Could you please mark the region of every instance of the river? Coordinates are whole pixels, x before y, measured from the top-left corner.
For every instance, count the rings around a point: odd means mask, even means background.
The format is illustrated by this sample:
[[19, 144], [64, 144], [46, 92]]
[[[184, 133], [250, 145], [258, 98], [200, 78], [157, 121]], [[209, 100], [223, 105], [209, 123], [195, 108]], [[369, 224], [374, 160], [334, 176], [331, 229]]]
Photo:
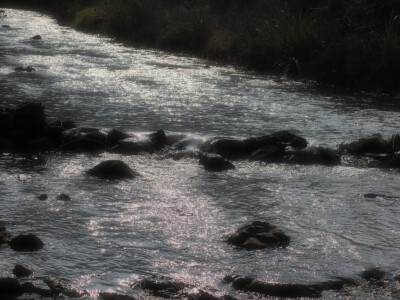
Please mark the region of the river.
[[[0, 155], [0, 218], [14, 234], [33, 232], [45, 242], [45, 249], [32, 253], [17, 253], [6, 247], [1, 246], [0, 277], [10, 276], [16, 261], [32, 265], [38, 286], [43, 276], [62, 277], [75, 288], [89, 291], [89, 299], [96, 299], [100, 291], [114, 291], [152, 300], [149, 295], [130, 286], [153, 275], [166, 277], [189, 284], [219, 296], [228, 294], [240, 299], [249, 299], [249, 294], [237, 292], [220, 280], [229, 273], [272, 282], [314, 283], [340, 276], [362, 282], [360, 275], [363, 269], [378, 266], [386, 269], [389, 286], [375, 289], [366, 284], [338, 291], [323, 292], [323, 299], [352, 298], [356, 299], [400, 297], [398, 286], [391, 278], [400, 271], [400, 200], [389, 198], [365, 198], [365, 192], [399, 196], [399, 171], [392, 169], [360, 168], [345, 165], [333, 167], [271, 164], [236, 160], [236, 170], [220, 173], [208, 173], [194, 158], [176, 160], [160, 154], [127, 156], [105, 153], [100, 155], [52, 153], [32, 156]], [[195, 149], [202, 141], [215, 136], [249, 137], [286, 129], [305, 137], [311, 145], [335, 147], [341, 143], [374, 133], [380, 133], [386, 138], [398, 132], [400, 108], [390, 101], [318, 89], [311, 85], [294, 81], [279, 81], [267, 76], [222, 66], [192, 57], [129, 47], [95, 35], [88, 35], [60, 25], [52, 18], [35, 12], [7, 9], [0, 23], [11, 27], [0, 30], [0, 95], [0, 105], [11, 106], [24, 101], [42, 101], [49, 119], [73, 119], [77, 124], [118, 129], [138, 136], [160, 129], [184, 141], [187, 149]], [[224, 238], [241, 226], [255, 220], [268, 220], [292, 237], [288, 248], [245, 251], [235, 249], [225, 243]], [[122, 159], [143, 176], [134, 180], [114, 182], [89, 177], [83, 172], [103, 159]], [[37, 71], [31, 73], [14, 71], [15, 67], [32, 65]], [[55, 200], [59, 193], [68, 193], [73, 201], [65, 202]], [[47, 193], [51, 199], [40, 201], [36, 196]], [[42, 40], [31, 40], [37, 34], [42, 36]]]

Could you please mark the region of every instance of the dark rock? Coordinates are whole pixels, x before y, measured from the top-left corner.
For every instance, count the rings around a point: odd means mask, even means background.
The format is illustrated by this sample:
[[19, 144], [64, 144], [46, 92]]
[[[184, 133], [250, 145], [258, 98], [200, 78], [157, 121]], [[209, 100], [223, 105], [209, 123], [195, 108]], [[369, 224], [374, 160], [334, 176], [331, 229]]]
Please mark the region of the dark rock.
[[305, 165], [311, 165], [313, 164], [330, 166], [341, 165], [341, 158], [339, 152], [335, 150], [329, 148], [319, 147], [311, 147], [310, 149], [297, 151], [287, 151], [285, 154], [285, 160], [287, 163]]
[[243, 158], [250, 154], [246, 144], [243, 140], [239, 140], [227, 138], [215, 138], [203, 143], [200, 147], [200, 151], [208, 153], [215, 153], [224, 157], [229, 158]]
[[282, 160], [284, 156], [284, 149], [285, 148], [276, 146], [272, 145], [274, 146], [265, 146], [260, 148], [250, 155], [250, 159], [268, 162], [278, 162]]
[[7, 299], [6, 295], [7, 296], [18, 296], [23, 294], [23, 289], [20, 283], [17, 279], [13, 278], [0, 278], [0, 293], [1, 299]]
[[13, 70], [20, 72], [28, 72], [28, 73], [36, 71], [36, 69], [31, 66], [24, 67], [20, 66], [18, 67], [17, 67]]
[[69, 128], [71, 129], [64, 130], [61, 135], [61, 142], [62, 144], [66, 144], [70, 142], [74, 141], [80, 138], [82, 138], [82, 136], [81, 132], [79, 128]]
[[57, 120], [58, 121], [54, 121], [47, 123], [45, 130], [46, 132], [46, 137], [53, 141], [58, 141], [62, 139], [62, 135], [64, 131], [61, 121]]
[[376, 198], [381, 197], [379, 198], [394, 199], [399, 199], [399, 197], [394, 196], [390, 196], [381, 194], [369, 193], [365, 194], [364, 193], [364, 197], [369, 198]]
[[3, 137], [7, 137], [8, 131], [14, 129], [15, 125], [15, 114], [16, 114], [15, 110], [5, 110], [1, 111], [0, 109], [0, 129]]
[[161, 149], [167, 145], [167, 137], [164, 131], [165, 130], [158, 130], [158, 131], [150, 135], [150, 141], [153, 146], [156, 150], [160, 150]]
[[142, 153], [150, 153], [150, 154], [155, 152], [155, 149], [150, 143], [146, 142], [125, 141], [120, 141], [117, 145], [111, 148], [110, 151], [111, 153], [115, 153], [127, 155], [134, 155]]
[[46, 119], [44, 111], [45, 106], [41, 103], [34, 103], [30, 102], [28, 103], [24, 103], [17, 106], [15, 117], [15, 127], [18, 129], [30, 129], [30, 130], [34, 129], [35, 131], [40, 130], [40, 136], [35, 136], [30, 139], [32, 140], [42, 136], [45, 125], [46, 124], [45, 119]]
[[400, 282], [400, 272], [396, 274], [394, 278], [396, 281]]
[[52, 293], [48, 290], [40, 288], [37, 287], [30, 282], [26, 282], [22, 284], [22, 288], [24, 295], [25, 293], [30, 294], [36, 294], [45, 297], [51, 297], [52, 295]]
[[0, 153], [4, 153], [11, 152], [15, 151], [16, 147], [15, 145], [10, 139], [6, 138], [0, 138]]
[[130, 137], [131, 136], [127, 134], [118, 130], [112, 129], [106, 136], [106, 144], [109, 146], [114, 146], [118, 144], [118, 142], [122, 140]]
[[38, 199], [43, 201], [48, 199], [49, 198], [47, 194], [42, 194], [38, 196]]
[[48, 150], [52, 147], [53, 143], [46, 137], [42, 137], [40, 138], [20, 143], [18, 146], [19, 151], [25, 153], [35, 153]]
[[134, 297], [125, 295], [122, 295], [114, 293], [104, 292], [102, 292], [98, 295], [104, 300], [137, 300]]
[[27, 277], [33, 274], [33, 272], [28, 266], [21, 264], [16, 264], [16, 265], [13, 270], [13, 274], [18, 277]]
[[391, 154], [395, 153], [399, 151], [400, 151], [400, 134], [396, 134], [389, 138], [388, 140], [386, 144], [387, 144], [387, 152]]
[[[99, 131], [89, 131], [91, 132], [84, 133], [82, 136], [83, 138], [93, 140], [104, 145], [106, 144], [106, 135], [103, 133]], [[82, 129], [81, 127], [81, 132], [83, 133]]]
[[235, 166], [231, 163], [222, 157], [220, 156], [215, 156], [201, 155], [199, 162], [207, 171], [220, 172], [235, 169]]
[[57, 200], [64, 201], [71, 201], [71, 197], [69, 195], [65, 194], [61, 194], [57, 196]]
[[29, 235], [19, 235], [13, 238], [12, 239], [10, 243], [9, 243], [11, 248], [15, 251], [35, 251], [43, 248], [44, 244], [43, 243], [36, 235], [32, 234], [27, 234]]
[[96, 127], [86, 126], [82, 126], [81, 125], [80, 130], [82, 133], [87, 133], [100, 132], [100, 128]]
[[370, 268], [372, 269], [367, 269], [362, 272], [361, 276], [364, 280], [372, 282], [377, 281], [381, 281], [381, 279], [385, 276], [385, 272], [379, 268]]
[[378, 135], [371, 135], [373, 136], [361, 138], [348, 144], [343, 144], [340, 146], [340, 150], [354, 155], [363, 155], [369, 153], [386, 153], [388, 149], [388, 146], [386, 142]]
[[104, 143], [100, 142], [96, 140], [90, 138], [80, 137], [67, 142], [66, 142], [61, 145], [60, 144], [59, 150], [69, 151], [74, 152], [102, 152], [106, 151], [106, 148]]
[[39, 35], [36, 35], [31, 38], [33, 40], [40, 40], [43, 38]]
[[104, 161], [97, 165], [93, 168], [87, 171], [88, 174], [91, 175], [106, 179], [128, 179], [133, 178], [140, 175], [134, 171], [127, 165], [123, 162], [118, 160], [107, 160], [109, 161]]
[[69, 120], [66, 120], [62, 121], [62, 126], [64, 130], [64, 131], [72, 129], [77, 128], [77, 126], [73, 121]]
[[310, 298], [321, 297], [321, 292], [309, 286], [301, 284], [290, 284], [270, 283], [266, 283], [250, 278], [234, 277], [224, 281], [232, 284], [232, 286], [235, 290], [239, 290], [248, 292], [252, 292], [267, 296], [287, 298], [291, 298], [310, 297]]
[[12, 236], [10, 232], [5, 228], [3, 224], [0, 224], [0, 246], [4, 243], [10, 243]]
[[11, 28], [9, 25], [2, 25], [2, 28], [8, 29]]
[[199, 292], [195, 294], [189, 294], [187, 298], [189, 300], [235, 300], [234, 298], [228, 295], [226, 295], [222, 297], [217, 297], [210, 294], [209, 293], [202, 290], [199, 290]]
[[51, 293], [56, 296], [63, 295], [73, 298], [81, 298], [86, 295], [86, 293], [79, 291], [71, 289], [63, 283], [60, 279], [53, 277], [48, 277], [44, 279], [44, 282], [49, 286], [50, 290]]
[[290, 241], [290, 237], [288, 236], [282, 231], [278, 229], [274, 226], [266, 222], [255, 221], [249, 225], [244, 226], [239, 229], [236, 233], [227, 238], [227, 242], [232, 245], [241, 248], [248, 250], [260, 249], [270, 247], [284, 247], [288, 245]]
[[160, 281], [156, 280], [146, 279], [140, 282], [137, 286], [144, 290], [148, 291], [154, 295], [163, 297], [167, 297], [167, 298], [175, 295], [185, 288], [185, 286], [183, 283], [167, 281], [165, 280]]

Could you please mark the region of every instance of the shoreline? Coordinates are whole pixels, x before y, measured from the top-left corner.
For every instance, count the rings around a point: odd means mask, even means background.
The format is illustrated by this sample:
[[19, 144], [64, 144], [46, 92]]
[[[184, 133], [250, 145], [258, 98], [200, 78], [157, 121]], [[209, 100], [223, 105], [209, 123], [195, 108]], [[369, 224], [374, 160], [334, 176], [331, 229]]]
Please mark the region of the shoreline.
[[[226, 12], [222, 12], [220, 7], [203, 3], [196, 5], [179, 1], [175, 4], [162, 4], [155, 0], [148, 3], [139, 5], [137, 0], [122, 1], [112, 5], [101, 0], [85, 1], [73, 4], [66, 1], [59, 1], [57, 5], [48, 4], [46, 0], [39, 0], [33, 3], [22, 0], [4, 4], [10, 8], [32, 9], [50, 14], [61, 24], [85, 32], [104, 35], [130, 46], [160, 50], [191, 55], [219, 63], [261, 73], [314, 82], [319, 86], [388, 95], [399, 97], [399, 88], [396, 78], [400, 78], [400, 31], [397, 22], [397, 7], [383, 7], [375, 19], [365, 20], [358, 20], [359, 24], [348, 24], [337, 15], [348, 8], [342, 4], [335, 7], [331, 2], [324, 6], [317, 0], [314, 6], [296, 3], [283, 7], [281, 1], [277, 1], [278, 8], [271, 10], [254, 0], [254, 9], [251, 5], [227, 4]], [[375, 34], [370, 38], [355, 27], [364, 25], [371, 21], [370, 29]], [[363, 13], [363, 7], [353, 7], [352, 14]], [[269, 27], [269, 19], [276, 23], [276, 27]], [[283, 28], [282, 32], [275, 28]]]

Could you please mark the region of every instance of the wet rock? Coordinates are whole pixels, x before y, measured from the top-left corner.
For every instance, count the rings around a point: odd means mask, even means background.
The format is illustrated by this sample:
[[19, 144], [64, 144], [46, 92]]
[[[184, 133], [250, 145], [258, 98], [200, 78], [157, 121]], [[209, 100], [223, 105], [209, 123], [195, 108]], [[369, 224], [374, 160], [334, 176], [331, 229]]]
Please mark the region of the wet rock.
[[399, 151], [400, 151], [400, 134], [395, 134], [390, 137], [386, 143], [387, 145], [387, 152], [391, 154], [395, 153]]
[[398, 273], [394, 276], [394, 279], [399, 282], [400, 282], [400, 272]]
[[217, 172], [221, 172], [235, 169], [235, 166], [231, 163], [222, 157], [221, 156], [217, 156], [201, 155], [199, 162], [208, 171]]
[[370, 268], [372, 269], [367, 269], [362, 272], [361, 277], [365, 280], [370, 282], [374, 282], [381, 281], [384, 276], [385, 276], [385, 272], [379, 268]]
[[20, 66], [18, 67], [17, 67], [13, 70], [20, 72], [28, 72], [28, 73], [36, 71], [36, 69], [31, 66], [23, 67], [24, 66]]
[[19, 296], [23, 294], [23, 289], [20, 283], [17, 279], [13, 278], [0, 278], [0, 298], [3, 299], [7, 299], [7, 296]]
[[13, 238], [12, 239], [9, 244], [10, 244], [11, 249], [15, 251], [36, 251], [42, 249], [44, 245], [43, 243], [36, 235], [32, 234], [27, 234], [29, 235], [19, 235]]
[[265, 146], [260, 148], [253, 153], [248, 157], [252, 160], [255, 160], [267, 162], [278, 162], [282, 160], [284, 156], [284, 147], [281, 147], [273, 145], [274, 146]]
[[150, 141], [153, 146], [156, 150], [160, 150], [161, 149], [167, 145], [167, 137], [164, 131], [162, 129], [150, 135]]
[[399, 199], [399, 197], [394, 196], [390, 196], [381, 194], [369, 193], [363, 195], [365, 196], [363, 197], [368, 198], [376, 198], [381, 197], [379, 198], [394, 199]]
[[[88, 126], [81, 126], [80, 129], [81, 132], [84, 133], [89, 133], [100, 132], [100, 128], [96, 127]], [[103, 133], [104, 137], [105, 139], [105, 136]]]
[[289, 151], [285, 153], [285, 162], [293, 164], [308, 165], [316, 164], [319, 165], [333, 166], [341, 164], [341, 158], [339, 152], [333, 149], [322, 147], [311, 147], [310, 149], [297, 151]]
[[200, 151], [208, 153], [214, 153], [226, 158], [243, 158], [250, 154], [244, 141], [243, 140], [239, 140], [227, 138], [214, 138], [214, 139], [207, 141], [200, 146]]
[[[42, 103], [37, 103], [29, 102], [27, 103], [23, 103], [17, 106], [15, 117], [15, 127], [18, 129], [28, 129], [40, 130], [40, 135], [39, 137], [43, 136], [43, 132], [46, 122], [45, 120], [46, 118], [44, 111], [45, 107]], [[30, 138], [33, 139], [38, 138], [38, 136]]]
[[144, 279], [137, 285], [136, 286], [141, 288], [142, 289], [151, 293], [156, 296], [159, 296], [169, 298], [169, 297], [174, 296], [185, 288], [185, 286], [183, 283], [175, 282], [164, 280], [158, 280]]
[[142, 142], [138, 142], [125, 140], [123, 141], [118, 142], [118, 144], [110, 149], [111, 154], [112, 153], [116, 153], [126, 155], [134, 155], [142, 153], [150, 153], [150, 154], [155, 152], [155, 149], [150, 143], [141, 141]]
[[233, 288], [237, 290], [256, 293], [266, 296], [278, 297], [287, 298], [293, 298], [308, 297], [312, 298], [321, 297], [321, 292], [309, 286], [301, 284], [291, 284], [269, 283], [262, 282], [251, 278], [246, 277], [242, 278], [242, 277], [229, 276], [224, 278], [224, 282], [231, 283]]
[[72, 129], [77, 128], [77, 125], [71, 120], [65, 120], [61, 122], [62, 124], [61, 126], [63, 127], [64, 131]]
[[64, 142], [61, 146], [60, 144], [59, 150], [69, 151], [74, 152], [80, 152], [78, 153], [85, 152], [102, 152], [106, 151], [106, 147], [104, 143], [100, 142], [96, 140], [90, 138], [80, 137], [67, 142]]
[[52, 293], [48, 290], [37, 287], [30, 282], [26, 282], [22, 284], [22, 288], [24, 295], [25, 293], [30, 294], [36, 294], [45, 297], [51, 297], [52, 295]]
[[92, 131], [85, 133], [84, 134], [81, 127], [81, 132], [83, 133], [82, 137], [86, 139], [90, 139], [98, 142], [104, 145], [106, 144], [106, 135], [103, 133], [99, 131]]
[[6, 29], [10, 29], [11, 27], [8, 25], [2, 25], [2, 28]]
[[93, 168], [87, 171], [88, 174], [91, 175], [106, 179], [129, 179], [134, 178], [139, 175], [139, 174], [131, 169], [128, 165], [123, 162], [119, 160], [107, 160], [109, 161], [104, 161], [97, 165]]
[[31, 38], [33, 40], [41, 40], [42, 39], [41, 35], [36, 35]]
[[361, 138], [356, 141], [347, 144], [343, 144], [339, 147], [342, 152], [346, 152], [350, 154], [357, 155], [363, 155], [369, 153], [383, 153], [387, 152], [388, 148], [388, 146], [386, 142], [378, 135], [371, 135], [373, 136], [365, 137]]
[[57, 196], [57, 200], [62, 201], [71, 201], [71, 197], [69, 195], [65, 194], [60, 194]]
[[4, 153], [11, 152], [15, 151], [16, 147], [15, 145], [10, 139], [6, 138], [0, 138], [0, 153]]
[[26, 153], [35, 153], [44, 151], [48, 150], [52, 147], [53, 143], [46, 137], [41, 137], [43, 138], [40, 138], [24, 142], [19, 144], [18, 148], [19, 152]]
[[0, 223], [0, 245], [10, 243], [12, 237], [11, 233], [7, 230], [1, 222]]
[[235, 298], [231, 297], [232, 296], [226, 295], [221, 297], [217, 297], [210, 294], [209, 293], [202, 290], [201, 289], [198, 293], [194, 294], [189, 294], [187, 298], [189, 300], [235, 300]]
[[106, 144], [109, 146], [113, 146], [117, 145], [119, 141], [123, 140], [130, 137], [130, 135], [115, 129], [112, 129], [111, 131], [107, 133], [106, 138]]
[[136, 298], [132, 297], [133, 296], [122, 295], [114, 293], [104, 292], [102, 292], [98, 295], [104, 300], [136, 300]]
[[244, 226], [239, 229], [236, 233], [228, 237], [227, 242], [232, 245], [241, 248], [248, 250], [261, 249], [269, 247], [284, 247], [289, 245], [290, 239], [284, 232], [278, 229], [274, 226], [266, 222], [255, 221], [249, 225]]
[[43, 201], [48, 199], [49, 198], [47, 194], [42, 194], [38, 196], [38, 199]]
[[73, 298], [81, 298], [87, 294], [85, 293], [77, 290], [71, 289], [66, 285], [59, 279], [54, 277], [48, 277], [44, 279], [44, 282], [49, 286], [51, 294], [56, 296], [63, 295]]
[[27, 277], [33, 274], [33, 271], [27, 266], [23, 264], [16, 264], [16, 265], [13, 270], [13, 274], [18, 277]]

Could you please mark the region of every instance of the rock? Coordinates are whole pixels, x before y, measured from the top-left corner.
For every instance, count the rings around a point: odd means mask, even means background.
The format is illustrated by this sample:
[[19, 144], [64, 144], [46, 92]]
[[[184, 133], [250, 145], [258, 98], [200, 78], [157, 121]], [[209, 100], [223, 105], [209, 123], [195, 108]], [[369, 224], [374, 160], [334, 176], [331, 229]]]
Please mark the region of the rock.
[[335, 150], [329, 148], [319, 147], [312, 147], [308, 150], [292, 151], [287, 151], [285, 154], [285, 162], [293, 164], [308, 165], [316, 164], [319, 165], [333, 166], [341, 164], [341, 158], [339, 152]]
[[239, 229], [236, 233], [227, 238], [227, 242], [230, 244], [239, 248], [243, 248], [247, 250], [261, 249], [269, 247], [284, 247], [289, 245], [290, 239], [284, 232], [278, 229], [274, 226], [266, 222], [255, 221], [249, 225], [244, 226]]
[[69, 130], [75, 128], [77, 128], [77, 126], [73, 121], [69, 120], [65, 120], [61, 122], [63, 123], [62, 124], [61, 126], [63, 127], [64, 131]]
[[137, 286], [144, 290], [148, 291], [154, 295], [168, 298], [172, 296], [176, 296], [177, 292], [178, 293], [186, 287], [183, 283], [167, 281], [167, 280], [158, 281], [149, 279], [143, 279]]
[[386, 153], [388, 149], [388, 144], [378, 135], [373, 135], [369, 137], [364, 137], [352, 142], [348, 144], [343, 144], [339, 147], [342, 152], [346, 152], [350, 154], [357, 155], [363, 155], [369, 153]]
[[233, 289], [243, 291], [256, 293], [267, 296], [286, 298], [293, 298], [308, 297], [312, 298], [321, 297], [321, 292], [313, 288], [306, 285], [300, 284], [292, 284], [270, 283], [266, 283], [246, 277], [225, 277], [224, 281], [232, 284]]
[[80, 129], [81, 132], [84, 133], [89, 133], [100, 132], [100, 128], [96, 127], [88, 126], [81, 126]]
[[12, 28], [8, 25], [2, 25], [2, 28], [8, 29]]
[[396, 135], [392, 135], [392, 137], [390, 137], [386, 143], [387, 145], [387, 149], [388, 153], [392, 154], [397, 152], [400, 151], [400, 134], [394, 134]]
[[71, 197], [69, 195], [65, 194], [61, 194], [57, 196], [57, 200], [64, 201], [71, 201]]
[[346, 286], [353, 286], [358, 284], [351, 279], [343, 278], [338, 278], [334, 280], [309, 285], [305, 284], [289, 283], [267, 283], [252, 279], [252, 278], [247, 277], [229, 276], [224, 277], [224, 282], [232, 284], [232, 287], [236, 290], [238, 290], [257, 293], [265, 296], [269, 296], [287, 298], [293, 298], [308, 297], [313, 298], [322, 296], [321, 292], [329, 290], [339, 290]]
[[28, 72], [28, 73], [36, 71], [36, 69], [31, 66], [25, 67], [20, 66], [18, 67], [17, 67], [13, 70], [20, 72]]
[[44, 245], [43, 243], [36, 235], [32, 234], [27, 234], [29, 235], [19, 235], [13, 238], [12, 239], [10, 243], [9, 243], [11, 248], [15, 251], [36, 251], [42, 249]]
[[243, 140], [239, 140], [228, 138], [214, 138], [214, 139], [207, 141], [200, 146], [200, 151], [208, 153], [214, 153], [226, 158], [245, 158], [250, 152], [246, 144]]
[[63, 283], [60, 279], [53, 277], [48, 277], [44, 279], [44, 282], [49, 286], [51, 294], [55, 296], [64, 295], [68, 297], [75, 298], [81, 298], [86, 295], [86, 293], [71, 289]]
[[7, 299], [7, 296], [19, 296], [23, 294], [23, 289], [20, 283], [17, 279], [13, 278], [0, 278], [0, 293], [1, 299]]
[[140, 174], [134, 171], [127, 165], [123, 162], [119, 160], [107, 160], [109, 161], [104, 161], [97, 165], [93, 168], [87, 171], [88, 174], [91, 175], [106, 179], [129, 179], [134, 178]]
[[400, 282], [400, 272], [398, 273], [394, 276], [394, 279], [399, 282]]
[[152, 134], [150, 134], [150, 141], [153, 146], [156, 150], [160, 150], [161, 149], [167, 145], [167, 137], [164, 131], [165, 130], [158, 130], [158, 131]]
[[106, 136], [106, 144], [111, 147], [117, 145], [119, 141], [130, 137], [131, 136], [127, 134], [118, 130], [112, 129]]
[[219, 172], [236, 169], [235, 168], [235, 166], [231, 163], [222, 157], [219, 156], [215, 156], [201, 155], [199, 162], [208, 171]]
[[49, 198], [47, 194], [42, 194], [38, 196], [38, 199], [43, 201], [48, 199]]
[[10, 139], [6, 138], [0, 138], [0, 153], [4, 153], [11, 152], [15, 151], [16, 147], [15, 145]]
[[46, 119], [44, 111], [45, 107], [42, 103], [37, 103], [29, 102], [27, 103], [23, 103], [17, 106], [15, 117], [15, 127], [18, 129], [22, 129], [26, 130], [27, 129], [36, 131], [40, 130], [40, 135], [31, 138], [31, 140], [36, 138], [44, 136], [43, 135], [44, 128], [46, 124], [45, 119]]
[[362, 272], [361, 277], [365, 280], [370, 282], [374, 282], [381, 281], [381, 279], [385, 276], [385, 272], [379, 268], [376, 267], [376, 268], [367, 269]]
[[104, 300], [136, 300], [136, 298], [132, 297], [133, 296], [122, 295], [114, 293], [104, 292], [102, 292], [98, 295]]
[[88, 139], [96, 141], [104, 145], [106, 144], [106, 135], [103, 133], [99, 131], [92, 131], [85, 133], [84, 134], [81, 127], [81, 132], [83, 133], [82, 137], [86, 139]]
[[282, 160], [284, 156], [284, 149], [285, 148], [276, 146], [272, 145], [274, 146], [265, 146], [260, 148], [253, 153], [248, 157], [252, 160], [255, 160], [269, 162], [278, 162]]
[[61, 145], [60, 144], [59, 150], [69, 151], [74, 152], [97, 152], [97, 153], [106, 151], [106, 149], [105, 144], [96, 140], [90, 138], [80, 137], [67, 142], [66, 142]]
[[123, 141], [118, 142], [118, 144], [110, 149], [111, 154], [112, 153], [116, 153], [126, 155], [134, 155], [142, 153], [149, 153], [151, 154], [155, 152], [155, 148], [149, 143], [143, 142], [127, 141], [123, 140]]
[[369, 193], [363, 195], [365, 196], [363, 197], [368, 198], [376, 198], [381, 197], [379, 198], [394, 199], [399, 199], [399, 197], [394, 196], [390, 196], [381, 194]]
[[41, 35], [36, 35], [31, 38], [33, 40], [41, 40], [42, 39]]
[[13, 270], [13, 274], [18, 277], [27, 277], [33, 274], [33, 272], [28, 266], [21, 264], [16, 264], [16, 265]]
[[40, 288], [37, 287], [30, 282], [26, 282], [22, 284], [22, 287], [23, 293], [32, 294], [36, 294], [45, 297], [51, 297], [52, 295], [52, 293], [48, 290], [47, 290]]
[[11, 242], [12, 235], [11, 234], [4, 226], [3, 224], [0, 224], [0, 246], [5, 243], [7, 243], [7, 244]]
[[187, 298], [189, 300], [235, 300], [234, 298], [228, 295], [223, 296], [221, 297], [217, 297], [210, 294], [209, 293], [202, 290], [199, 290], [199, 292], [195, 294], [189, 294]]

